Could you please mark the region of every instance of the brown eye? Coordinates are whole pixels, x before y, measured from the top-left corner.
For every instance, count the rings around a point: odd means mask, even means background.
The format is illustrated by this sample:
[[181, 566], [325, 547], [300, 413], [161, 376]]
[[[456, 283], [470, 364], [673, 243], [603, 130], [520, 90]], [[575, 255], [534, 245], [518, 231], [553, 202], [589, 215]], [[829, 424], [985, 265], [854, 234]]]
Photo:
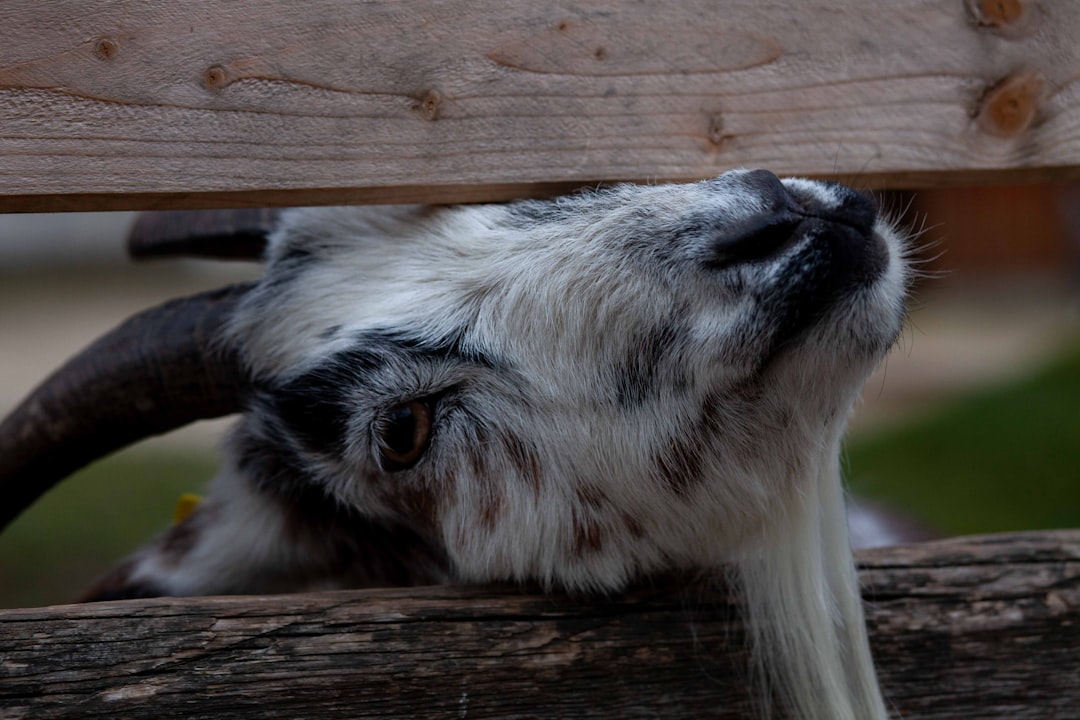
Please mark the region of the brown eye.
[[427, 448], [432, 428], [432, 410], [429, 403], [422, 400], [413, 400], [393, 407], [386, 411], [379, 420], [376, 426], [376, 436], [382, 466], [385, 470], [392, 471], [404, 470], [416, 464]]

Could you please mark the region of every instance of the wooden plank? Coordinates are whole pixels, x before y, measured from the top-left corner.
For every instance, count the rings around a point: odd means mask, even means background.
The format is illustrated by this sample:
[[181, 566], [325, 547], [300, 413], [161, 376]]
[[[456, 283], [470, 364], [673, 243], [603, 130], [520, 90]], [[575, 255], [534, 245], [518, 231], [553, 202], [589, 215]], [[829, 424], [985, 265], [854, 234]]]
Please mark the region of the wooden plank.
[[[743, 717], [748, 708], [742, 632], [723, 584], [699, 581], [691, 584], [658, 583], [608, 598], [548, 596], [498, 588], [423, 588], [260, 597], [158, 599], [0, 612], [0, 718], [382, 718]], [[909, 720], [975, 718], [1073, 718], [1080, 703], [1076, 653], [1080, 638], [1080, 530], [969, 538], [865, 552], [860, 557], [872, 639], [887, 697], [896, 714]]]
[[928, 184], [1080, 178], [1080, 3], [907, 0], [869, 4], [855, 0], [810, 0], [795, 5], [751, 0], [622, 3], [612, 0], [529, 2], [431, 0], [205, 2], [39, 0], [0, 7], [0, 211], [283, 205], [311, 203], [498, 200], [607, 180], [664, 181], [703, 178], [737, 166], [764, 166], [782, 174], [834, 176], [872, 185]]

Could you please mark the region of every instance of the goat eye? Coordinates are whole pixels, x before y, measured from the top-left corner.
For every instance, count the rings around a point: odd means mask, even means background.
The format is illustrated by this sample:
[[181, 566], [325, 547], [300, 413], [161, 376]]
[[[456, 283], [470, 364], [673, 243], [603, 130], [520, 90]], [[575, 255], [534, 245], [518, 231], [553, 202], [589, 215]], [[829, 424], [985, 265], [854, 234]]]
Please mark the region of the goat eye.
[[406, 469], [416, 464], [427, 448], [432, 428], [432, 410], [429, 403], [422, 400], [413, 400], [393, 407], [384, 413], [376, 426], [376, 435], [383, 468], [389, 471], [397, 471]]

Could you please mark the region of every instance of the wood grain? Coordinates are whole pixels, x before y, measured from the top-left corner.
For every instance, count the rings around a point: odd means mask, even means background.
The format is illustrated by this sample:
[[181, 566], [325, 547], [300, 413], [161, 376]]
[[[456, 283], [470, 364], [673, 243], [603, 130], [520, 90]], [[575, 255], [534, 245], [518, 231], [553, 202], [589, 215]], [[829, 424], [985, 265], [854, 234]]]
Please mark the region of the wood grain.
[[795, 5], [751, 0], [622, 3], [611, 0], [532, 2], [429, 0], [206, 2], [41, 0], [0, 5], [0, 210], [140, 209], [372, 202], [500, 200], [611, 180], [664, 181], [703, 178], [740, 165], [889, 186], [1080, 178], [1080, 3], [907, 0], [885, 3], [812, 0]]
[[[288, 596], [157, 599], [0, 612], [0, 718], [382, 718], [745, 717], [748, 710], [743, 635], [729, 595], [722, 582], [658, 582], [609, 598], [548, 596], [511, 589], [457, 587], [338, 592]], [[969, 538], [865, 552], [860, 558], [872, 640], [886, 694], [896, 715], [908, 720], [978, 718], [1075, 718], [1080, 707], [1077, 654], [1080, 638], [1080, 530]]]

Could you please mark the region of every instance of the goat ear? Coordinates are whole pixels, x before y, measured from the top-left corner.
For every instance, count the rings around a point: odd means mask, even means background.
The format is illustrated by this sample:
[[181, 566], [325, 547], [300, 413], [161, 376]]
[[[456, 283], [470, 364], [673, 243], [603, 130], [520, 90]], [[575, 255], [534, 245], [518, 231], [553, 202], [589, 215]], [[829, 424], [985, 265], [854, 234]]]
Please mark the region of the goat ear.
[[40, 385], [0, 425], [0, 529], [62, 478], [87, 464], [137, 440], [178, 428], [195, 420], [225, 415], [242, 410], [250, 383], [237, 351], [222, 340], [220, 331], [251, 286], [239, 285], [169, 302], [132, 317], [75, 356]]
[[258, 260], [263, 257], [268, 237], [276, 226], [280, 211], [276, 209], [229, 209], [225, 210], [166, 211], [144, 212], [138, 216], [129, 234], [127, 244], [129, 256], [137, 260], [165, 257], [195, 257], [215, 259]]

